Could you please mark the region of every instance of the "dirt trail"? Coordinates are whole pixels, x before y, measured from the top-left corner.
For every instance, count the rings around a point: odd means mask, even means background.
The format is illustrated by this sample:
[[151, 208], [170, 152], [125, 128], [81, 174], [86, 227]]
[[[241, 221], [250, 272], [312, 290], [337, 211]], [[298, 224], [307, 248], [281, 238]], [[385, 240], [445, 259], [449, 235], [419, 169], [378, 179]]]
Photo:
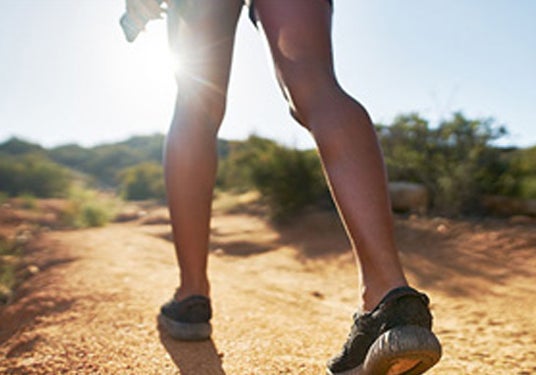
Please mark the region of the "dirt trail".
[[[178, 280], [168, 224], [144, 225], [142, 221], [113, 224], [103, 228], [72, 231], [53, 231], [42, 234], [34, 240], [29, 259], [41, 271], [24, 283], [12, 304], [0, 310], [0, 374], [181, 374], [185, 375], [222, 374], [323, 374], [325, 360], [338, 351], [346, 336], [356, 299], [356, 273], [343, 232], [332, 214], [312, 214], [292, 227], [276, 230], [259, 217], [242, 213], [232, 214], [215, 213], [210, 268], [215, 315], [213, 340], [200, 343], [184, 343], [173, 341], [156, 328], [156, 315], [160, 304], [169, 298]], [[506, 221], [464, 222], [399, 217], [396, 230], [403, 260], [412, 282], [431, 296], [436, 320], [435, 329], [444, 346], [444, 359], [429, 374], [536, 374], [536, 226], [533, 220], [518, 225]], [[157, 218], [163, 214], [161, 209], [148, 215]]]

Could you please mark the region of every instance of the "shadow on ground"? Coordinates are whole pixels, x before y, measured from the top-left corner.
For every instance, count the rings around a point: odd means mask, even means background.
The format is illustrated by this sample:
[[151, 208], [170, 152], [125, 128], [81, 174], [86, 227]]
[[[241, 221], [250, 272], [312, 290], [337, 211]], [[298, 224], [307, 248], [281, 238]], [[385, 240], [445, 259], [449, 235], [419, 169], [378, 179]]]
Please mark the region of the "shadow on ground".
[[29, 325], [33, 323], [37, 317], [41, 318], [52, 315], [61, 313], [70, 310], [75, 301], [58, 297], [42, 297], [29, 294], [21, 299], [17, 298], [18, 303], [16, 309], [10, 305], [0, 308], [0, 338], [0, 346], [11, 337], [18, 332], [22, 330], [27, 329]]
[[218, 352], [212, 340], [193, 342], [188, 342], [178, 341], [173, 339], [163, 331], [161, 327], [158, 327], [159, 331], [160, 341], [179, 370], [181, 375], [196, 375], [200, 374], [215, 375], [225, 375], [222, 365], [222, 361], [221, 356]]
[[[395, 236], [406, 271], [411, 274], [419, 287], [436, 289], [455, 296], [469, 296], [485, 292], [475, 280], [482, 279], [497, 284], [506, 284], [512, 275], [527, 276], [532, 272], [530, 266], [516, 259], [523, 260], [536, 249], [536, 231], [533, 224], [527, 225], [513, 225], [506, 219], [466, 219], [452, 220], [441, 218], [399, 216], [395, 220]], [[299, 250], [299, 257], [305, 259], [331, 257], [350, 253], [350, 245], [342, 225], [335, 211], [311, 211], [283, 224], [269, 224], [266, 218], [246, 213], [219, 214], [219, 225], [212, 230], [211, 250], [234, 256], [249, 256], [275, 250], [288, 245]], [[251, 228], [250, 221], [260, 221], [266, 223], [257, 231]], [[171, 242], [171, 234], [167, 232], [158, 236]], [[464, 277], [464, 283], [451, 283], [451, 279]], [[241, 217], [241, 222], [236, 219], [237, 215]], [[227, 230], [227, 222], [232, 229]]]
[[[276, 250], [285, 246], [291, 246], [298, 249], [306, 257], [320, 257], [339, 254], [349, 250], [350, 246], [341, 223], [335, 211], [314, 211], [283, 223], [270, 223], [268, 219], [262, 216], [239, 213], [221, 215], [220, 220], [225, 221], [227, 217], [235, 221], [236, 215], [242, 216], [244, 221], [251, 220], [263, 222], [263, 227], [257, 229], [233, 223], [233, 230], [229, 231], [217, 227], [211, 229], [211, 236], [210, 251], [219, 251], [231, 256], [248, 256]], [[172, 232], [168, 231], [156, 234], [157, 237], [173, 242]]]
[[[395, 234], [405, 269], [412, 275], [421, 287], [440, 290], [454, 296], [473, 296], [483, 293], [490, 293], [488, 289], [482, 290], [481, 280], [488, 281], [495, 285], [506, 285], [512, 276], [528, 276], [532, 273], [530, 265], [526, 264], [524, 260], [532, 258], [526, 254], [536, 250], [536, 231], [528, 226], [513, 226], [504, 220], [456, 220], [420, 218], [415, 220], [399, 218], [396, 222]], [[464, 282], [450, 282], [454, 279], [464, 278]]]
[[[40, 236], [36, 236], [24, 248], [25, 262], [19, 271], [20, 275], [13, 301], [5, 306], [0, 306], [0, 345], [8, 340], [11, 336], [24, 329], [37, 318], [61, 313], [70, 309], [75, 301], [69, 298], [62, 297], [60, 292], [54, 295], [39, 292], [49, 284], [54, 285], [57, 280], [48, 278], [49, 270], [68, 264], [77, 259], [72, 257], [63, 257], [56, 255], [53, 249], [59, 245], [43, 241]], [[35, 275], [24, 272], [29, 265], [36, 267], [38, 271]], [[35, 285], [40, 285], [36, 289]]]

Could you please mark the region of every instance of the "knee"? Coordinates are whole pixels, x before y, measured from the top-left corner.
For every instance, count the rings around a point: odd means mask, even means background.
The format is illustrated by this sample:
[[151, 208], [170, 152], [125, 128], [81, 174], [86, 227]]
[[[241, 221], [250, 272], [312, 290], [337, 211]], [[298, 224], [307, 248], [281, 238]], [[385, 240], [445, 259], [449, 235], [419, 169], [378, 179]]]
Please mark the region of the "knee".
[[280, 74], [279, 79], [284, 95], [288, 103], [291, 114], [298, 123], [310, 130], [311, 119], [316, 111], [325, 111], [327, 106], [335, 99], [343, 93], [334, 76], [331, 72], [301, 68], [287, 69], [284, 73]]
[[216, 134], [223, 120], [226, 107], [226, 94], [216, 91], [209, 87], [199, 87], [199, 85], [192, 85], [188, 87], [183, 87], [179, 86], [176, 102], [175, 115], [180, 121], [174, 121], [180, 123], [184, 126], [192, 126], [211, 131]]

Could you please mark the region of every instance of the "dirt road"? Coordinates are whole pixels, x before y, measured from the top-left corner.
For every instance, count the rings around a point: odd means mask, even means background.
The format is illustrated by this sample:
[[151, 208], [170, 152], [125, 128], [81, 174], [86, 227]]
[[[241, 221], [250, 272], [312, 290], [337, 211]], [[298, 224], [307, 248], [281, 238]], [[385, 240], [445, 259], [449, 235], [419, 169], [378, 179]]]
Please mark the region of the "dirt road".
[[[160, 209], [135, 222], [111, 224], [103, 228], [42, 233], [32, 241], [28, 261], [41, 270], [22, 285], [14, 302], [0, 310], [0, 374], [181, 374], [185, 375], [222, 374], [323, 374], [325, 360], [338, 351], [346, 336], [352, 312], [357, 303], [355, 266], [342, 230], [332, 214], [322, 213], [312, 214], [289, 227], [275, 229], [257, 216], [240, 213], [233, 214], [215, 213], [210, 268], [215, 315], [213, 340], [200, 343], [184, 343], [173, 341], [157, 329], [156, 316], [160, 304], [170, 297], [178, 280], [168, 224], [144, 224], [144, 220], [159, 223], [165, 212]], [[463, 222], [440, 219], [398, 218], [396, 230], [403, 262], [414, 285], [425, 290], [432, 297], [436, 331], [443, 344], [445, 357], [429, 374], [536, 374], [536, 225], [534, 220], [517, 224], [510, 221]]]

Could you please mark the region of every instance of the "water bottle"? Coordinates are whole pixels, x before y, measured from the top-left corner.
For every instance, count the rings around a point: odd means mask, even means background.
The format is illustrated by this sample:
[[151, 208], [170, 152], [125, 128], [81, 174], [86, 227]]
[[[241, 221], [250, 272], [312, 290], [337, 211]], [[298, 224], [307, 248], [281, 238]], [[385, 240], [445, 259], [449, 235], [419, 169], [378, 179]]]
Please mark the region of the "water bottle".
[[[138, 0], [136, 1], [132, 1], [128, 10], [124, 13], [120, 19], [120, 24], [128, 42], [133, 42], [141, 31], [145, 29], [145, 27], [149, 20], [154, 19], [161, 18], [161, 13], [165, 10], [160, 7], [160, 11], [156, 13], [148, 7], [144, 6], [144, 0]], [[156, 0], [159, 6], [165, 1], [163, 0]]]

